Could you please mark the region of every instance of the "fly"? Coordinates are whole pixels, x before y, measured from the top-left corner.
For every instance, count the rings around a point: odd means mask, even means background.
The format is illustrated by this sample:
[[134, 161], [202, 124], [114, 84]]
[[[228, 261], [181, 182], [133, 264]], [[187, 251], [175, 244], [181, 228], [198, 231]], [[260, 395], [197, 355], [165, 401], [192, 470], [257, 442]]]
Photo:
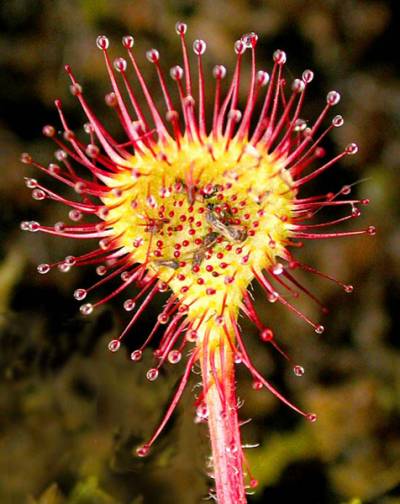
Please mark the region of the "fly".
[[168, 267], [174, 269], [174, 270], [178, 269], [179, 265], [179, 262], [173, 259], [169, 259], [165, 260], [160, 260], [154, 261], [157, 265], [162, 266]]
[[206, 214], [206, 220], [214, 230], [216, 232], [220, 234], [230, 241], [240, 242], [244, 241], [247, 237], [247, 232], [245, 226], [232, 225], [228, 225], [222, 222], [216, 212], [210, 210]]
[[205, 236], [203, 240], [203, 244], [193, 253], [192, 263], [193, 267], [196, 266], [200, 266], [204, 259], [207, 249], [213, 246], [216, 242], [218, 238], [218, 233], [214, 232], [210, 232]]

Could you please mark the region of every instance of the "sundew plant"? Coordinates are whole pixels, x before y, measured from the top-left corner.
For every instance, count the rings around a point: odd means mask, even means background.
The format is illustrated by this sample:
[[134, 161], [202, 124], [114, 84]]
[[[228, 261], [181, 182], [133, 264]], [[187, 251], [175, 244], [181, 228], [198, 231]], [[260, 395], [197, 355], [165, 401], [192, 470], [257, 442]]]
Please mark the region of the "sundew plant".
[[[65, 272], [76, 266], [92, 265], [100, 278], [92, 285], [78, 288], [73, 293], [83, 315], [88, 315], [112, 298], [124, 295], [123, 308], [132, 315], [127, 327], [107, 346], [112, 353], [118, 351], [124, 338], [134, 338], [137, 347], [129, 357], [139, 363], [145, 350], [153, 353], [154, 365], [145, 371], [150, 382], [157, 380], [161, 366], [185, 361], [184, 371], [165, 416], [149, 440], [136, 449], [139, 457], [146, 456], [172, 414], [196, 365], [201, 371], [202, 390], [195, 398], [195, 419], [208, 425], [212, 456], [211, 473], [215, 481], [215, 499], [222, 504], [246, 502], [246, 492], [258, 485], [248, 466], [242, 445], [235, 377], [235, 365], [245, 366], [252, 376], [254, 389], [267, 389], [288, 406], [314, 423], [317, 414], [304, 411], [281, 394], [252, 364], [239, 323], [239, 317], [246, 317], [258, 328], [261, 341], [272, 345], [284, 358], [288, 358], [271, 329], [265, 326], [256, 312], [249, 286], [259, 283], [268, 303], [281, 303], [320, 335], [325, 328], [297, 308], [294, 300], [300, 293], [321, 303], [295, 276], [299, 270], [331, 280], [349, 294], [354, 288], [296, 260], [292, 252], [305, 241], [376, 233], [374, 228], [339, 232], [335, 225], [358, 217], [367, 200], [354, 199], [349, 184], [334, 192], [303, 197], [301, 188], [347, 156], [357, 153], [357, 145], [351, 142], [333, 159], [326, 159], [322, 142], [332, 129], [343, 125], [342, 117], [331, 112], [341, 99], [338, 91], [327, 92], [326, 104], [318, 117], [308, 123], [302, 116], [302, 106], [314, 73], [309, 69], [290, 83], [285, 74], [286, 53], [276, 49], [270, 73], [256, 68], [257, 34], [248, 33], [235, 42], [236, 64], [228, 80], [226, 67], [217, 64], [209, 77], [202, 68], [207, 42], [195, 39], [191, 56], [186, 39], [187, 26], [180, 22], [175, 26], [182, 48], [182, 66], [174, 66], [166, 76], [157, 49], [150, 49], [145, 56], [154, 67], [165, 106], [158, 108], [140, 69], [131, 35], [121, 40], [127, 56], [110, 61], [106, 36], [97, 37], [97, 46], [103, 55], [112, 90], [104, 100], [119, 120], [125, 136], [116, 140], [98, 118], [71, 68], [66, 66], [71, 90], [87, 117], [81, 134], [71, 130], [59, 99], [55, 102], [62, 126], [44, 125], [43, 134], [57, 144], [56, 162], [45, 165], [24, 153], [21, 159], [72, 190], [71, 197], [55, 192], [34, 178], [25, 179], [35, 200], [51, 199], [69, 207], [69, 221], [46, 225], [31, 220], [21, 223], [22, 230], [45, 233], [69, 239], [90, 240], [93, 248], [82, 256], [68, 256], [52, 264], [39, 264], [38, 273], [45, 274], [54, 268]], [[159, 292], [170, 294], [149, 335], [143, 340], [134, 332], [141, 316]], [[342, 216], [322, 222], [313, 218], [328, 206], [344, 210]], [[246, 78], [247, 100], [239, 109], [239, 87]], [[213, 98], [205, 95], [205, 78], [215, 80]], [[250, 75], [242, 76], [242, 59], [250, 58]], [[109, 294], [99, 299], [96, 289], [108, 285]], [[206, 117], [206, 103], [214, 103], [212, 117]], [[300, 377], [305, 370], [299, 364], [292, 369]], [[171, 85], [180, 101], [176, 104], [170, 94]]]

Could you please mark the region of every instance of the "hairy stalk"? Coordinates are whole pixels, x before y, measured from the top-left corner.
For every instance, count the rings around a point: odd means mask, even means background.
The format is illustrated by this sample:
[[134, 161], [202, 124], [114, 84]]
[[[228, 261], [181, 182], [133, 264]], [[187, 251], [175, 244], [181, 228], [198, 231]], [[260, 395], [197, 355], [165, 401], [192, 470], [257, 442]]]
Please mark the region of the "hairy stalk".
[[239, 428], [238, 411], [235, 382], [234, 363], [232, 350], [226, 341], [226, 337], [220, 337], [216, 346], [210, 345], [204, 346], [201, 362], [204, 389], [205, 393], [204, 400], [208, 415], [208, 423], [211, 443], [213, 467], [213, 473], [215, 480], [217, 499], [218, 504], [239, 504], [246, 503], [243, 468], [243, 455]]

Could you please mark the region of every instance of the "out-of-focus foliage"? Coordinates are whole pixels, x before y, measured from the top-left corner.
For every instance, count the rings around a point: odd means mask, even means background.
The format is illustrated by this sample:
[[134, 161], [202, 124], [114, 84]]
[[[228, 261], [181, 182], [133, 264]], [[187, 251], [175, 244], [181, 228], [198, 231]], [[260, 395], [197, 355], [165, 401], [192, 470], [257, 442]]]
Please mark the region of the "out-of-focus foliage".
[[[260, 295], [258, 307], [294, 360], [307, 369], [302, 379], [294, 376], [289, 365], [260, 343], [253, 328], [247, 327], [246, 340], [256, 365], [295, 402], [318, 414], [318, 422], [310, 425], [280, 404], [265, 391], [253, 391], [248, 375], [238, 369], [239, 391], [244, 403], [240, 415], [253, 421], [242, 428], [245, 443], [261, 445], [248, 451], [250, 466], [260, 485], [250, 502], [279, 502], [393, 504], [400, 503], [400, 400], [399, 313], [400, 292], [399, 161], [400, 89], [397, 44], [400, 16], [398, 2], [386, 0], [231, 0], [140, 0], [74, 0], [6, 0], [0, 3], [0, 150], [1, 161], [0, 366], [0, 503], [84, 504], [191, 504], [200, 502], [212, 484], [207, 478], [208, 441], [205, 427], [193, 424], [193, 392], [188, 390], [173, 420], [149, 458], [136, 459], [133, 449], [148, 436], [158, 420], [182, 368], [172, 366], [152, 385], [144, 378], [151, 361], [149, 354], [139, 366], [129, 362], [128, 352], [147, 333], [158, 307], [147, 313], [131, 335], [124, 351], [112, 356], [106, 349], [106, 343], [127, 322], [119, 302], [83, 321], [71, 296], [73, 288], [90, 283], [95, 276], [91, 270], [37, 276], [34, 265], [84, 251], [84, 245], [18, 232], [18, 222], [30, 218], [52, 223], [65, 218], [65, 209], [48, 203], [38, 205], [23, 186], [23, 177], [34, 174], [18, 163], [19, 153], [26, 150], [45, 163], [49, 162], [55, 147], [40, 137], [41, 125], [57, 121], [51, 100], [60, 96], [75, 128], [85, 122], [74, 99], [70, 96], [62, 65], [70, 62], [84, 87], [88, 98], [114, 131], [118, 125], [101, 98], [109, 89], [102, 58], [93, 41], [100, 32], [110, 35], [113, 55], [123, 54], [119, 41], [126, 32], [135, 34], [136, 50], [154, 94], [162, 98], [150, 64], [144, 59], [144, 50], [158, 46], [165, 68], [180, 62], [179, 45], [173, 26], [178, 19], [189, 22], [189, 38], [205, 38], [208, 43], [206, 71], [216, 63], [233, 64], [232, 42], [244, 32], [256, 31], [259, 35], [258, 68], [270, 70], [272, 51], [278, 47], [288, 51], [289, 69], [294, 76], [308, 66], [317, 72], [305, 108], [306, 119], [316, 117], [328, 89], [340, 89], [343, 99], [339, 109], [346, 121], [326, 145], [332, 155], [351, 140], [360, 144], [360, 154], [330, 172], [315, 184], [315, 191], [339, 190], [344, 183], [361, 182], [354, 188], [359, 197], [371, 197], [371, 204], [349, 228], [377, 224], [377, 237], [307, 244], [301, 255], [306, 262], [357, 286], [351, 298], [320, 278], [303, 278], [332, 311], [324, 322], [328, 331], [318, 337], [283, 308], [267, 304]], [[300, 298], [303, 309], [318, 318], [315, 306]], [[214, 81], [209, 77], [206, 88], [211, 91]]]

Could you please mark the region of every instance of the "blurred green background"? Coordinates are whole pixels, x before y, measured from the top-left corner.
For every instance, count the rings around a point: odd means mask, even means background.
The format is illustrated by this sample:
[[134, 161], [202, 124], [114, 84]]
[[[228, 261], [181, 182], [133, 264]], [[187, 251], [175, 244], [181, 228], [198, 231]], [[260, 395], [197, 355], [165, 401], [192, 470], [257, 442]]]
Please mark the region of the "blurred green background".
[[[349, 503], [400, 504], [400, 389], [399, 318], [400, 284], [399, 175], [400, 75], [398, 62], [399, 2], [395, 0], [252, 0], [140, 0], [3, 0], [0, 5], [0, 154], [1, 158], [0, 325], [0, 504], [128, 503], [189, 504], [202, 502], [212, 484], [207, 475], [208, 440], [205, 426], [193, 424], [193, 387], [199, 379], [195, 374], [177, 412], [150, 456], [139, 460], [133, 450], [148, 437], [164, 409], [184, 365], [168, 366], [156, 383], [148, 383], [144, 374], [152, 362], [149, 354], [139, 366], [129, 362], [129, 352], [146, 335], [162, 302], [154, 303], [116, 356], [106, 350], [108, 340], [119, 333], [128, 319], [118, 300], [84, 320], [72, 296], [73, 289], [90, 284], [96, 276], [91, 268], [37, 275], [36, 265], [90, 249], [90, 245], [18, 231], [20, 220], [34, 219], [51, 224], [66, 217], [65, 207], [33, 201], [22, 180], [35, 172], [19, 163], [19, 152], [28, 151], [45, 164], [51, 161], [55, 146], [41, 137], [42, 124], [57, 122], [52, 100], [59, 96], [74, 128], [85, 122], [78, 105], [69, 92], [63, 65], [70, 62], [96, 111], [114, 132], [119, 127], [103, 100], [110, 87], [95, 37], [103, 32], [111, 38], [113, 56], [123, 54], [119, 39], [130, 32], [137, 40], [135, 49], [155, 96], [161, 96], [152, 68], [143, 55], [148, 48], [158, 47], [165, 69], [181, 61], [174, 25], [177, 20], [189, 22], [188, 39], [203, 38], [209, 43], [206, 55], [207, 89], [211, 92], [210, 70], [215, 63], [234, 65], [233, 41], [252, 30], [259, 34], [258, 67], [270, 71], [272, 51], [280, 47], [288, 52], [288, 79], [309, 67], [316, 73], [302, 117], [312, 120], [323, 106], [326, 92], [338, 88], [343, 98], [337, 110], [345, 116], [345, 123], [325, 144], [332, 156], [352, 140], [360, 145], [360, 153], [334, 168], [314, 185], [314, 191], [338, 191], [344, 183], [363, 181], [355, 187], [358, 197], [371, 197], [371, 205], [345, 229], [361, 228], [373, 223], [379, 228], [375, 238], [364, 237], [307, 243], [299, 255], [305, 261], [357, 287], [350, 297], [328, 282], [305, 275], [304, 281], [330, 309], [324, 334], [319, 336], [283, 308], [269, 305], [260, 294], [256, 306], [294, 360], [307, 370], [302, 378], [296, 377], [287, 363], [259, 341], [254, 328], [244, 325], [248, 347], [256, 365], [297, 404], [319, 416], [312, 426], [264, 391], [253, 391], [249, 375], [238, 367], [239, 393], [244, 402], [239, 415], [253, 420], [243, 427], [244, 442], [261, 446], [248, 451], [249, 464], [260, 484], [250, 502], [328, 504]], [[301, 298], [298, 306], [318, 319], [314, 305]]]

